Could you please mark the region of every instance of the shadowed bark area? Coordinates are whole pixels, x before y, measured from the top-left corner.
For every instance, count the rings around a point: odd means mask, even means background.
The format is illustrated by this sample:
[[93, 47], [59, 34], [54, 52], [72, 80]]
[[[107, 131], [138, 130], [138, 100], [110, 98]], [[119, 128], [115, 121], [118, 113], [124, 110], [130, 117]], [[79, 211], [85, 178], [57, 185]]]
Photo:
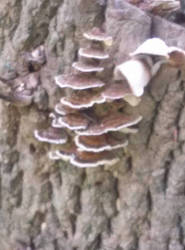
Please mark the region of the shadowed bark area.
[[[62, 161], [54, 162], [48, 160], [47, 155], [50, 148], [49, 144], [40, 143], [33, 137], [33, 131], [40, 127], [47, 127], [49, 114], [62, 92], [54, 85], [53, 78], [57, 73], [70, 72], [72, 63], [76, 58], [78, 48], [84, 44], [83, 32], [94, 26], [104, 26], [109, 34], [113, 36], [114, 43], [110, 50], [111, 59], [108, 66], [111, 71], [115, 64], [125, 61], [131, 52], [146, 39], [152, 37], [161, 37], [168, 45], [177, 46], [185, 50], [185, 30], [182, 26], [171, 23], [161, 18], [147, 14], [123, 1], [79, 0], [74, 1], [68, 0], [3, 0], [0, 6], [0, 14], [1, 18], [0, 27], [0, 76], [10, 80], [17, 72], [21, 72], [20, 54], [25, 51], [29, 51], [41, 44], [45, 45], [48, 61], [41, 71], [41, 84], [36, 95], [34, 104], [28, 107], [16, 107], [6, 102], [0, 101], [0, 242], [1, 250], [133, 250], [185, 250], [185, 143], [185, 110], [184, 106], [185, 84], [185, 74], [177, 69], [164, 65], [146, 89], [140, 105], [135, 108], [127, 107], [143, 117], [138, 134], [130, 136], [128, 148], [122, 153], [120, 162], [113, 167], [100, 167], [92, 169], [78, 169]], [[48, 92], [49, 100], [43, 95], [43, 91]], [[6, 88], [1, 84], [2, 89]]]

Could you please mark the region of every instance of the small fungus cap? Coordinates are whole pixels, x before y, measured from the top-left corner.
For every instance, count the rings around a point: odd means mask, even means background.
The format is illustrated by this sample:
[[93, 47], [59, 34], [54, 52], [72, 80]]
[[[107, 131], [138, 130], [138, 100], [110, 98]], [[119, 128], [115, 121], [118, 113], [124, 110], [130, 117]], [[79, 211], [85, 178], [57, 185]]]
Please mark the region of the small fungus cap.
[[67, 142], [68, 138], [68, 137], [66, 133], [63, 129], [50, 127], [51, 128], [49, 128], [45, 130], [39, 130], [41, 131], [35, 130], [34, 132], [35, 138], [39, 140], [40, 141], [55, 144], [63, 144]]
[[87, 32], [86, 31], [83, 35], [86, 39], [100, 42], [103, 42], [110, 45], [112, 44], [112, 37], [106, 34], [99, 29], [100, 28], [94, 27], [91, 31]]
[[128, 86], [127, 86], [122, 83], [113, 83], [115, 84], [111, 84], [106, 88], [105, 89], [102, 93], [102, 96], [107, 99], [111, 100], [115, 100], [123, 98], [128, 95], [131, 95], [132, 93]]
[[92, 107], [95, 104], [100, 104], [105, 102], [105, 98], [101, 95], [97, 94], [94, 94], [90, 92], [85, 91], [83, 92], [75, 93], [68, 97], [64, 97], [60, 99], [60, 101], [62, 104], [74, 109], [80, 109]]
[[116, 113], [118, 114], [114, 114], [101, 118], [98, 123], [92, 124], [85, 130], [78, 130], [75, 132], [79, 135], [87, 135], [85, 136], [92, 135], [101, 135], [110, 131], [118, 131], [122, 129], [122, 128], [126, 128], [136, 124], [140, 122], [142, 120], [142, 116], [130, 116], [123, 114]]
[[79, 146], [79, 150], [90, 152], [101, 152], [107, 150], [109, 151], [112, 150], [127, 146], [128, 145], [128, 141], [124, 138], [119, 139], [114, 137], [110, 134], [102, 134], [104, 135], [94, 136], [81, 136], [77, 135], [74, 139], [77, 146], [78, 148]]
[[101, 72], [105, 69], [103, 67], [94, 65], [95, 64], [88, 63], [78, 62], [74, 62], [72, 65], [72, 67], [76, 70], [80, 72], [87, 73], [97, 72]]
[[79, 55], [79, 56], [92, 59], [104, 60], [109, 58], [109, 54], [99, 49], [87, 48], [80, 48], [78, 53]]
[[76, 75], [58, 75], [60, 76], [56, 76], [55, 79], [56, 85], [57, 85], [61, 88], [69, 88], [77, 90], [82, 90], [92, 88], [100, 88], [104, 86], [105, 85], [102, 81], [97, 78], [92, 76]]
[[71, 130], [75, 130], [86, 129], [89, 123], [89, 120], [83, 115], [79, 113], [80, 114], [70, 114], [63, 116], [59, 118], [59, 123], [65, 127]]
[[92, 152], [78, 151], [77, 152], [70, 162], [75, 166], [82, 168], [87, 167], [96, 167], [104, 165], [113, 165], [119, 161], [119, 160], [113, 153], [109, 151], [105, 151], [97, 153]]

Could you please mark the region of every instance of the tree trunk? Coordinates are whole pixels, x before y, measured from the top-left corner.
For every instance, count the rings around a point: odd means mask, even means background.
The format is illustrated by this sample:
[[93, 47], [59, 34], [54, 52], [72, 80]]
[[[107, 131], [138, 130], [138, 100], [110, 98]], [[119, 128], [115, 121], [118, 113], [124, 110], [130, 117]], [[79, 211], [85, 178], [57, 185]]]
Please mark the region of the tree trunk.
[[104, 26], [106, 30], [113, 38], [113, 45], [110, 50], [113, 65], [124, 61], [129, 58], [129, 53], [133, 51], [146, 39], [152, 37], [160, 37], [169, 45], [185, 49], [185, 30], [182, 26], [171, 23], [164, 19], [147, 14], [123, 1], [75, 0], [2, 0], [0, 4], [0, 14], [1, 18], [0, 27], [1, 34], [0, 39], [0, 76], [9, 79], [15, 76], [17, 70], [21, 71], [21, 65], [17, 63], [22, 52], [29, 51], [41, 44], [45, 45], [47, 56], [47, 64], [41, 71], [42, 84], [39, 91], [47, 91], [49, 98], [49, 102], [39, 93], [39, 102], [28, 107], [17, 107], [4, 101], [0, 101], [0, 162], [1, 166], [0, 189], [0, 250], [138, 250], [185, 250], [185, 146], [185, 112], [184, 105], [185, 83], [185, 74], [177, 69], [164, 66], [146, 89], [140, 105], [136, 108], [129, 108], [142, 115], [143, 119], [137, 134], [130, 136], [129, 145], [123, 154], [119, 163], [111, 167], [99, 167], [92, 169], [80, 169], [61, 161], [51, 162], [47, 156], [49, 146], [36, 140], [33, 135], [34, 129], [49, 125], [48, 116], [60, 94], [58, 89], [53, 82], [53, 77], [59, 73], [70, 72], [72, 63], [76, 58], [77, 50], [84, 42], [82, 34], [94, 26]]

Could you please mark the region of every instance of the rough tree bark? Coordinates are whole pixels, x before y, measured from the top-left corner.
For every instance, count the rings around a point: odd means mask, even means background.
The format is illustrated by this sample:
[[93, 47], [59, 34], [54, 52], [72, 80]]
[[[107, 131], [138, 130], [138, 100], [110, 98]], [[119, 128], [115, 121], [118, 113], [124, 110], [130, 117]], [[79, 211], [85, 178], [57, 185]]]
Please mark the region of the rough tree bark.
[[168, 45], [174, 45], [185, 49], [185, 30], [182, 26], [171, 23], [163, 19], [147, 14], [123, 1], [114, 1], [82, 0], [1, 0], [0, 7], [0, 76], [8, 78], [15, 76], [17, 60], [21, 52], [31, 50], [41, 44], [45, 44], [48, 57], [48, 64], [42, 71], [42, 86], [48, 93], [50, 102], [24, 108], [20, 108], [4, 102], [0, 101], [0, 207], [0, 250], [141, 250], [185, 250], [185, 143], [185, 109], [184, 105], [185, 85], [185, 76], [176, 69], [167, 67], [163, 67], [147, 88], [140, 105], [134, 110], [143, 116], [143, 120], [140, 125], [139, 133], [130, 137], [130, 143], [119, 164], [108, 168], [100, 167], [93, 169], [79, 169], [62, 162], [50, 162], [47, 157], [49, 146], [36, 141], [33, 136], [33, 130], [48, 122], [48, 115], [59, 97], [58, 90], [53, 82], [53, 78], [57, 73], [70, 72], [71, 64], [75, 59], [79, 47], [84, 41], [81, 33], [91, 27], [104, 25], [115, 41], [111, 50], [112, 66], [116, 63], [121, 62], [128, 58], [128, 54], [147, 38], [158, 36], [166, 41]]

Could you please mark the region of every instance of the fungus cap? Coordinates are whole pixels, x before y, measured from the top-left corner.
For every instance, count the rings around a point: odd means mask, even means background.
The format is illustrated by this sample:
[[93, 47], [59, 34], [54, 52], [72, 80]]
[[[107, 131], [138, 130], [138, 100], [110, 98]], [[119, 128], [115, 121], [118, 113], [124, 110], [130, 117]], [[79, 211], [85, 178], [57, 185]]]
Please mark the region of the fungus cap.
[[79, 56], [92, 59], [104, 60], [109, 58], [109, 54], [105, 52], [100, 49], [86, 48], [80, 48], [78, 53], [79, 55]]
[[128, 141], [124, 138], [119, 139], [114, 137], [110, 134], [102, 134], [104, 135], [94, 136], [82, 136], [76, 135], [74, 139], [76, 146], [79, 147], [79, 150], [90, 152], [97, 152], [108, 151], [120, 148], [125, 147], [128, 145]]
[[83, 92], [75, 93], [68, 97], [64, 97], [60, 99], [60, 101], [62, 104], [74, 109], [79, 109], [92, 107], [95, 104], [100, 104], [105, 102], [105, 98], [102, 96], [98, 94], [94, 94], [90, 92], [85, 91]]
[[73, 68], [78, 71], [85, 73], [100, 72], [101, 72], [105, 69], [102, 67], [94, 64], [88, 63], [78, 62], [74, 62], [72, 65]]
[[140, 98], [133, 95], [132, 92], [129, 87], [125, 85], [127, 85], [124, 81], [121, 83], [116, 83], [112, 84], [109, 86], [102, 92], [102, 96], [108, 100], [115, 100], [120, 99], [122, 98], [132, 106], [136, 106], [140, 103], [141, 99]]
[[63, 126], [71, 130], [75, 130], [86, 129], [89, 123], [89, 120], [83, 115], [79, 113], [77, 114], [70, 114], [63, 116], [59, 118], [59, 123]]
[[124, 96], [132, 94], [131, 90], [126, 85], [122, 83], [113, 83], [115, 84], [111, 84], [106, 88], [105, 89], [102, 93], [102, 96], [106, 98], [106, 99], [115, 100], [119, 99], [124, 98]]
[[57, 85], [61, 88], [70, 88], [78, 90], [80, 90], [92, 88], [100, 88], [104, 86], [105, 85], [102, 81], [97, 78], [90, 76], [77, 75], [73, 74], [75, 75], [59, 75], [55, 77], [55, 79], [56, 85]]
[[112, 44], [112, 37], [106, 34], [99, 29], [100, 28], [94, 27], [91, 31], [87, 32], [86, 31], [83, 35], [86, 39], [100, 42], [103, 42], [110, 45]]
[[97, 123], [89, 125], [88, 129], [84, 130], [74, 131], [79, 135], [87, 135], [85, 136], [92, 135], [101, 135], [110, 131], [119, 131], [120, 129], [129, 127], [138, 123], [142, 120], [142, 116], [130, 116], [123, 114], [118, 114], [120, 113], [116, 114], [115, 114], [104, 117]]
[[43, 130], [39, 130], [41, 131], [35, 130], [34, 132], [35, 138], [39, 140], [40, 141], [55, 144], [63, 144], [67, 142], [68, 138], [68, 137], [66, 133], [63, 129], [59, 128], [55, 128], [51, 127], [49, 129]]
[[70, 163], [80, 168], [89, 167], [97, 167], [103, 165], [108, 165], [108, 166], [116, 164], [119, 160], [113, 153], [109, 151], [105, 151], [97, 153], [92, 152], [78, 151], [77, 152], [74, 157], [71, 158]]

